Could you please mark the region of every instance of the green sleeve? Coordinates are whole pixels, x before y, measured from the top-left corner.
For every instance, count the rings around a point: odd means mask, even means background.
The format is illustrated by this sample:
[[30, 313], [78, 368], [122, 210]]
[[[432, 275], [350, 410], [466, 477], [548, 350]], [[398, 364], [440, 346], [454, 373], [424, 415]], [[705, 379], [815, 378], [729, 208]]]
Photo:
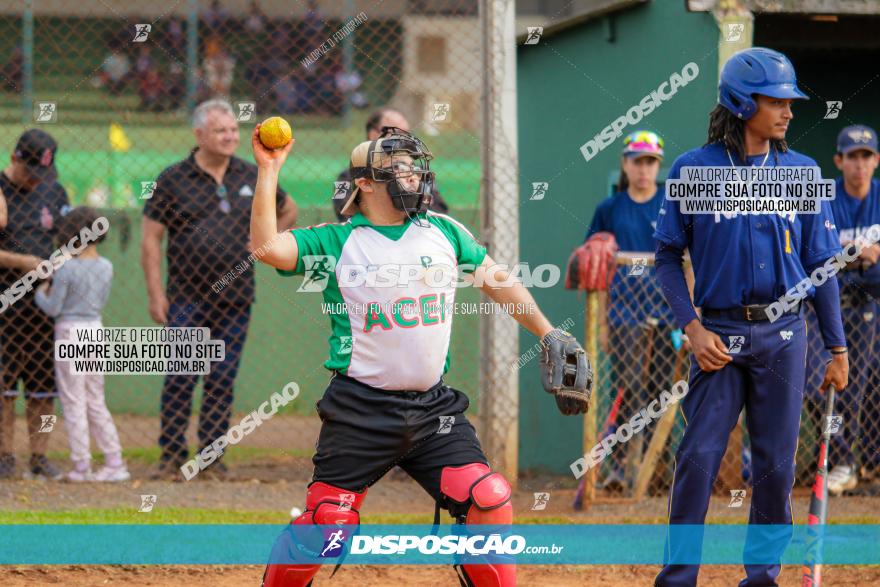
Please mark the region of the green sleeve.
[[340, 230], [341, 225], [335, 224], [322, 224], [314, 226], [290, 230], [296, 240], [298, 251], [296, 268], [292, 271], [276, 269], [277, 273], [283, 276], [303, 275], [305, 271], [304, 257], [311, 255], [331, 255], [338, 258], [344, 238], [343, 232], [347, 234], [350, 230], [346, 231]]
[[455, 251], [457, 261], [460, 266], [465, 266], [461, 269], [467, 273], [472, 273], [483, 261], [487, 253], [486, 249], [464, 225], [448, 216], [444, 215], [431, 213], [428, 219], [445, 234]]

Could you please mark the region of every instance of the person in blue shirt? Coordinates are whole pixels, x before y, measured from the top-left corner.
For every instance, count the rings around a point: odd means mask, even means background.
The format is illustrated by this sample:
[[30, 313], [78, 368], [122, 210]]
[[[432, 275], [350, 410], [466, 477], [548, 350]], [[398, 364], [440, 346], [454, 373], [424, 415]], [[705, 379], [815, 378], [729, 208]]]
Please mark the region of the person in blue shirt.
[[597, 232], [609, 232], [614, 234], [620, 250], [653, 252], [657, 246], [653, 236], [658, 214], [664, 198], [664, 189], [657, 186], [657, 178], [664, 155], [663, 141], [656, 133], [648, 131], [636, 131], [625, 137], [621, 163], [620, 177], [614, 194], [602, 201], [596, 209], [585, 240]]
[[[656, 183], [664, 154], [662, 138], [652, 131], [640, 130], [626, 136], [621, 159], [621, 169], [616, 192], [597, 206], [585, 240], [597, 233], [606, 232], [614, 236], [620, 251], [644, 254], [644, 263], [618, 266], [608, 292], [607, 311], [600, 314], [607, 317], [609, 329], [608, 344], [603, 345], [610, 354], [616, 392], [622, 395], [622, 405], [641, 406], [670, 386], [676, 351], [672, 343], [673, 317], [653, 273], [653, 263], [648, 263], [657, 246], [653, 236], [659, 211], [664, 199], [664, 189]], [[621, 458], [614, 459], [601, 487], [610, 491], [622, 491], [630, 487], [634, 481], [641, 458], [643, 435], [628, 442], [625, 460], [629, 463], [625, 472]]]
[[[829, 494], [836, 495], [855, 488], [858, 483], [857, 460], [853, 450], [858, 447], [864, 469], [863, 474], [873, 478], [880, 464], [880, 435], [878, 431], [878, 398], [870, 396], [872, 389], [877, 389], [878, 385], [870, 385], [870, 372], [877, 362], [875, 346], [878, 317], [877, 298], [880, 294], [880, 243], [861, 245], [858, 258], [837, 275], [842, 317], [850, 355], [850, 383], [845, 393], [841, 393], [836, 403], [835, 414], [842, 417], [840, 431], [831, 436], [828, 459], [831, 470], [827, 480]], [[880, 181], [872, 177], [878, 165], [878, 138], [875, 130], [862, 124], [845, 127], [839, 134], [834, 162], [843, 175], [836, 180], [836, 198], [830, 203], [842, 247], [880, 235]], [[813, 365], [827, 360], [827, 352], [813, 344], [809, 355]], [[814, 395], [810, 412], [815, 423], [822, 419], [822, 400]], [[811, 392], [817, 387], [818, 377], [816, 372], [808, 388]]]
[[[688, 392], [681, 402], [686, 428], [676, 454], [676, 469], [669, 501], [669, 528], [664, 567], [654, 582], [660, 586], [696, 585], [700, 544], [710, 496], [730, 435], [744, 407], [751, 446], [753, 479], [748, 533], [744, 554], [746, 577], [739, 586], [776, 585], [782, 552], [792, 537], [789, 529], [780, 533], [778, 527], [792, 525], [790, 500], [804, 389], [807, 335], [801, 302], [774, 318], [768, 307], [841, 250], [828, 200], [822, 202], [820, 213], [684, 214], [678, 201], [665, 200], [657, 224], [656, 273], [679, 326], [684, 327], [693, 350]], [[788, 148], [784, 138], [792, 117], [792, 100], [808, 98], [798, 89], [794, 67], [785, 55], [765, 48], [750, 48], [734, 54], [722, 67], [718, 104], [710, 115], [707, 144], [681, 155], [670, 168], [668, 179], [680, 179], [682, 167], [791, 166], [817, 166], [813, 160]], [[826, 369], [822, 387], [845, 388], [848, 376], [848, 363], [839, 305], [838, 288], [832, 279], [807, 290], [816, 308], [822, 337], [833, 358]], [[684, 249], [689, 250], [695, 276], [693, 305], [688, 294], [682, 267]], [[768, 523], [778, 530], [773, 535], [760, 529]], [[693, 306], [701, 308], [701, 318]]]

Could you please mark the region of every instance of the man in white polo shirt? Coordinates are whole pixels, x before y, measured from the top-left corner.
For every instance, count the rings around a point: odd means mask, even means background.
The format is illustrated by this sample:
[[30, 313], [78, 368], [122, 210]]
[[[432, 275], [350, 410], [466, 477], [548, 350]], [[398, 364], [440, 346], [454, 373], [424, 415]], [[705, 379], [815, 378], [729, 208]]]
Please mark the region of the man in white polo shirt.
[[[251, 218], [251, 239], [256, 249], [267, 251], [259, 258], [285, 275], [306, 275], [300, 290], [321, 291], [330, 313], [332, 331], [327, 368], [335, 372], [317, 408], [322, 421], [304, 513], [294, 521], [277, 545], [264, 577], [265, 587], [302, 587], [309, 585], [320, 567], [319, 558], [289, 560], [289, 553], [304, 553], [298, 532], [308, 531], [303, 525], [359, 524], [359, 510], [369, 487], [395, 466], [400, 466], [436, 500], [438, 510], [445, 507], [460, 524], [512, 524], [511, 488], [502, 475], [491, 471], [473, 428], [464, 415], [470, 401], [463, 393], [442, 383], [446, 371], [458, 272], [469, 275], [492, 300], [504, 305], [518, 322], [543, 341], [542, 365], [544, 385], [565, 415], [586, 412], [593, 376], [584, 351], [570, 334], [553, 328], [524, 286], [497, 268], [482, 246], [462, 224], [447, 216], [425, 210], [435, 176], [428, 166], [433, 156], [419, 139], [397, 128], [386, 128], [379, 138], [359, 144], [351, 154], [350, 169], [354, 185], [342, 211], [354, 216], [345, 224], [325, 224], [277, 234], [273, 198], [280, 169], [293, 144], [275, 152], [264, 149], [255, 130], [253, 145], [259, 170]], [[515, 585], [515, 565], [494, 563], [455, 565], [466, 585], [504, 587]]]

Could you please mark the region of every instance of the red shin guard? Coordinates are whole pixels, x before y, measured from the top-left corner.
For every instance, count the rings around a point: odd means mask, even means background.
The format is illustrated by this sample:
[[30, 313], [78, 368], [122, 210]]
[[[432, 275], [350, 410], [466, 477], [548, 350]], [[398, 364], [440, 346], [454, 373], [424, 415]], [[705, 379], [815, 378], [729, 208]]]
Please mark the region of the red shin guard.
[[[368, 490], [359, 493], [339, 488], [320, 482], [316, 482], [309, 486], [306, 498], [306, 511], [293, 521], [285, 534], [279, 540], [274, 547], [271, 563], [277, 563], [282, 560], [296, 560], [297, 556], [302, 556], [303, 545], [293, 537], [302, 535], [294, 526], [307, 525], [359, 525], [359, 510]], [[264, 574], [262, 587], [308, 587], [320, 568], [321, 564], [269, 564]], [[310, 544], [305, 547], [314, 552], [320, 553], [322, 544]]]
[[[511, 487], [501, 474], [492, 472], [485, 464], [473, 463], [464, 466], [444, 468], [441, 474], [441, 491], [450, 504], [450, 511], [459, 521], [469, 525], [510, 525], [513, 521], [513, 509], [510, 502], [512, 493]], [[469, 587], [516, 587], [516, 567], [512, 564], [472, 564], [460, 566], [465, 584]]]

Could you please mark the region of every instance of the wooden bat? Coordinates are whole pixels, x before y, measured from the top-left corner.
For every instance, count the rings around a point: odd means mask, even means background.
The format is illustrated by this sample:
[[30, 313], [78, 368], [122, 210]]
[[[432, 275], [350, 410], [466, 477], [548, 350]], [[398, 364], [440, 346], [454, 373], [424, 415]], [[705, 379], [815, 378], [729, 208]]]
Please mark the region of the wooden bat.
[[[677, 411], [676, 406], [670, 405], [658, 422], [643, 460], [633, 487], [633, 496], [636, 500], [644, 498], [658, 462], [660, 453], [665, 447], [675, 421]], [[673, 378], [674, 384], [681, 379], [685, 353], [684, 346], [676, 354]]]
[[819, 455], [815, 480], [811, 496], [808, 518], [808, 534], [811, 538], [804, 565], [801, 586], [806, 587], [821, 587], [821, 560], [823, 544], [822, 537], [822, 526], [826, 525], [828, 509], [828, 490], [827, 485], [828, 449], [831, 433], [831, 421], [833, 413], [836, 390], [832, 384], [827, 393], [825, 415], [819, 450]]

